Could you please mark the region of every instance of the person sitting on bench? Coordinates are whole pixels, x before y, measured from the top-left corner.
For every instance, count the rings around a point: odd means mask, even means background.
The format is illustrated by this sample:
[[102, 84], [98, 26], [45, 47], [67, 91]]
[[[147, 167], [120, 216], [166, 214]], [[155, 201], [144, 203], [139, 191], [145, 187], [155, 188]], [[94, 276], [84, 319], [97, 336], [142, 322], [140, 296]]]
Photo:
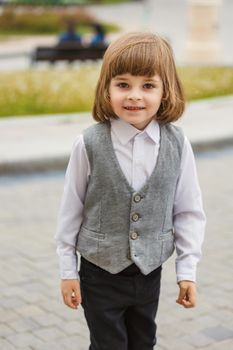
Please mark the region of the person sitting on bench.
[[106, 44], [105, 37], [105, 31], [102, 25], [98, 23], [93, 23], [92, 26], [94, 30], [94, 33], [92, 37], [90, 42], [90, 46], [102, 44]]
[[74, 20], [71, 20], [67, 21], [67, 31], [63, 33], [60, 35], [58, 44], [65, 43], [65, 42], [69, 42], [82, 43], [82, 39], [80, 34], [78, 33], [76, 33], [76, 23]]

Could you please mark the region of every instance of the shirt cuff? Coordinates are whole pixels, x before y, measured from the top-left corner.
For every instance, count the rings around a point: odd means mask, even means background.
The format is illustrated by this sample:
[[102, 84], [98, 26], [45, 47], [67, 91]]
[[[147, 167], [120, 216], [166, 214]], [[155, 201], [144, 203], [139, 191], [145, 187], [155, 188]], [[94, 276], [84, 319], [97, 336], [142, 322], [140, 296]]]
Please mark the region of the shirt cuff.
[[59, 258], [60, 274], [60, 278], [63, 279], [80, 279], [77, 269], [77, 256], [75, 255], [69, 256], [71, 255], [60, 255]]
[[189, 281], [196, 282], [196, 265], [188, 265], [181, 262], [177, 262], [176, 265], [176, 271], [177, 283], [179, 283], [181, 281], [185, 280]]

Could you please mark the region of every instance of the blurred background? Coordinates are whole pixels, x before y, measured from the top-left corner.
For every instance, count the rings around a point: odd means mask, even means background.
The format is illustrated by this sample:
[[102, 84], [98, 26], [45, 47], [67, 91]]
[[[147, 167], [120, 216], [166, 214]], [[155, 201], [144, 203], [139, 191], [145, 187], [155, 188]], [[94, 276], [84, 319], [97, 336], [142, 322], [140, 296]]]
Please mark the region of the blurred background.
[[[0, 116], [89, 111], [91, 107], [95, 83], [99, 70], [100, 62], [86, 62], [80, 65], [80, 60], [74, 61], [72, 65], [74, 78], [70, 79], [71, 70], [66, 60], [57, 60], [52, 67], [48, 60], [33, 62], [33, 56], [37, 47], [52, 47], [57, 44], [61, 35], [67, 30], [68, 22], [73, 21], [74, 31], [80, 35], [83, 45], [87, 45], [94, 36], [94, 24], [99, 23], [104, 30], [106, 43], [110, 42], [124, 32], [139, 30], [157, 32], [167, 38], [172, 45], [177, 63], [180, 69], [180, 74], [185, 86], [188, 100], [231, 94], [233, 83], [232, 73], [233, 47], [230, 43], [230, 35], [232, 28], [233, 0], [181, 0], [177, 1], [167, 0], [115, 1], [106, 0], [98, 1], [79, 0], [75, 1], [23, 0], [4, 0], [0, 6], [0, 69], [1, 73], [0, 110]], [[82, 78], [82, 94], [77, 95], [78, 83], [80, 76], [85, 75], [85, 82]], [[65, 92], [70, 96], [59, 98]], [[61, 75], [59, 69], [63, 69]]]
[[93, 123], [91, 112], [95, 88], [101, 65], [101, 59], [109, 43], [123, 33], [131, 31], [148, 31], [158, 33], [166, 38], [172, 46], [180, 77], [184, 86], [187, 102], [187, 109], [179, 122], [191, 142], [195, 155], [207, 220], [206, 238], [203, 249], [203, 257], [198, 270], [198, 307], [192, 310], [182, 310], [175, 302], [178, 291], [175, 278], [174, 257], [164, 265], [161, 299], [158, 317], [158, 350], [187, 350], [200, 349], [214, 350], [233, 349], [233, 314], [232, 299], [233, 285], [232, 276], [233, 256], [232, 251], [233, 199], [232, 173], [233, 163], [233, 47], [231, 38], [233, 31], [233, 0], [139, 0], [135, 1], [99, 0], [0, 0], [0, 259], [0, 349], [9, 350], [88, 349], [89, 336], [82, 309], [70, 310], [62, 304], [59, 288], [59, 272], [54, 240], [57, 215], [64, 184], [64, 176], [72, 145], [77, 135]]

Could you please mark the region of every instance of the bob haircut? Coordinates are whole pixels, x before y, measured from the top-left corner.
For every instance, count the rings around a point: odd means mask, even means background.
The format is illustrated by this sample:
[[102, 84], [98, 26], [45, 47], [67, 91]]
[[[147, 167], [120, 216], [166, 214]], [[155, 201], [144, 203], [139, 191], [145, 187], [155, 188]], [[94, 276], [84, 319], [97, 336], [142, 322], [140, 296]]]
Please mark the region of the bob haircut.
[[171, 47], [167, 41], [158, 35], [150, 33], [135, 32], [126, 34], [122, 36], [108, 47], [104, 55], [99, 79], [97, 83], [93, 108], [93, 118], [99, 122], [109, 122], [110, 118], [118, 119], [118, 117], [113, 111], [111, 107], [109, 92], [109, 86], [112, 78], [118, 75], [130, 73], [135, 76], [146, 76], [151, 77], [157, 74], [161, 77], [163, 84], [163, 95], [160, 107], [155, 117], [159, 123], [164, 124], [178, 120], [181, 116], [184, 110], [185, 104], [183, 89], [177, 73]]

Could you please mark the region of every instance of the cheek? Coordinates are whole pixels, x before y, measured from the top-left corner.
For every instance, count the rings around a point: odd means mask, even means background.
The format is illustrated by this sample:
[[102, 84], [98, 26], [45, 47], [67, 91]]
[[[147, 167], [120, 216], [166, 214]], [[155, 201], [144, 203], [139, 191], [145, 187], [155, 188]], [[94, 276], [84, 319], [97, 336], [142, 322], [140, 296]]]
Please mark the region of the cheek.
[[114, 95], [114, 97], [113, 95], [111, 99], [110, 97], [110, 101], [112, 108], [120, 108], [122, 104], [122, 99], [118, 96]]
[[151, 101], [151, 103], [155, 105], [155, 107], [161, 106], [160, 105], [162, 101], [162, 96], [161, 95], [157, 95], [155, 96], [154, 97]]

